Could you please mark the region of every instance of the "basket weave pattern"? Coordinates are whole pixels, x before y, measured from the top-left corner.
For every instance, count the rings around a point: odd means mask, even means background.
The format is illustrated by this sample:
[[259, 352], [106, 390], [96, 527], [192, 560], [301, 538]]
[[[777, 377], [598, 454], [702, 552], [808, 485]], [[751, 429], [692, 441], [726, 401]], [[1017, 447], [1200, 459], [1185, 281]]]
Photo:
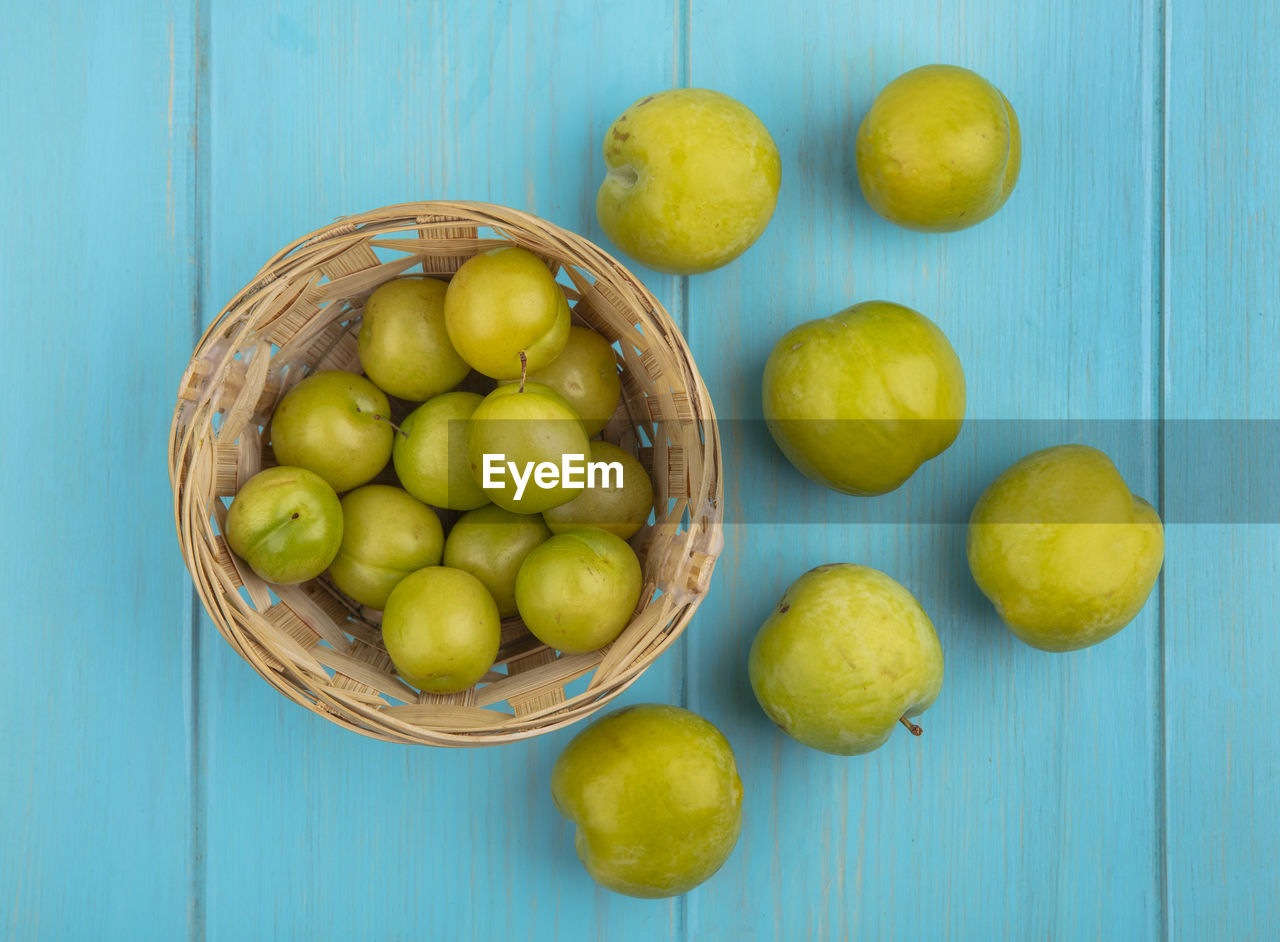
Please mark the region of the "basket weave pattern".
[[[182, 378], [170, 438], [170, 471], [178, 535], [197, 591], [217, 628], [237, 652], [282, 693], [347, 728], [388, 741], [442, 745], [484, 745], [520, 739], [561, 727], [593, 712], [628, 686], [682, 631], [705, 593], [722, 543], [721, 453], [712, 404], [683, 338], [657, 300], [617, 261], [584, 239], [525, 213], [480, 203], [428, 202], [399, 205], [340, 220], [282, 249], [206, 329]], [[638, 455], [654, 481], [656, 519], [631, 540], [643, 563], [644, 583], [638, 613], [611, 646], [588, 654], [559, 656], [531, 636], [517, 618], [504, 621], [497, 663], [473, 689], [454, 695], [421, 694], [397, 677], [381, 640], [378, 612], [357, 606], [323, 577], [297, 586], [269, 586], [229, 551], [222, 534], [229, 498], [254, 474], [272, 462], [268, 439], [271, 413], [285, 392], [316, 369], [360, 370], [356, 340], [364, 301], [378, 285], [406, 273], [448, 276], [475, 253], [514, 242], [543, 257], [562, 284], [577, 322], [591, 327], [621, 348], [623, 402], [602, 436]], [[565, 687], [581, 678], [586, 688], [570, 695]]]

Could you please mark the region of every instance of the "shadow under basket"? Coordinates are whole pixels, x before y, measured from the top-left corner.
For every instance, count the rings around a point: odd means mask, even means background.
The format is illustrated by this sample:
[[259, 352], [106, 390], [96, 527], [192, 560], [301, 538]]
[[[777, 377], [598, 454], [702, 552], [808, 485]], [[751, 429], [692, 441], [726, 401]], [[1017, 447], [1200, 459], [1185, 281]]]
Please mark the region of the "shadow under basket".
[[[712, 404], [683, 337], [660, 304], [626, 268], [587, 240], [520, 211], [480, 203], [424, 202], [393, 206], [340, 220], [289, 245], [272, 258], [206, 329], [182, 378], [170, 438], [170, 477], [181, 549], [205, 609], [231, 646], [279, 691], [339, 725], [382, 740], [448, 746], [479, 746], [519, 740], [565, 726], [592, 713], [629, 686], [680, 634], [705, 594], [722, 544], [721, 452]], [[589, 654], [562, 655], [537, 641], [517, 619], [504, 620], [497, 662], [475, 687], [454, 695], [423, 694], [399, 678], [382, 643], [378, 612], [356, 605], [323, 577], [296, 586], [270, 586], [230, 552], [222, 535], [228, 504], [240, 485], [272, 461], [268, 441], [270, 418], [282, 395], [311, 372], [322, 369], [360, 370], [356, 341], [364, 300], [381, 283], [414, 272], [446, 278], [478, 252], [514, 242], [545, 259], [567, 295], [575, 321], [593, 328], [613, 343], [622, 374], [622, 402], [602, 437], [634, 452], [652, 475], [655, 496], [653, 519], [630, 541], [642, 561], [644, 583], [637, 613], [614, 643]]]

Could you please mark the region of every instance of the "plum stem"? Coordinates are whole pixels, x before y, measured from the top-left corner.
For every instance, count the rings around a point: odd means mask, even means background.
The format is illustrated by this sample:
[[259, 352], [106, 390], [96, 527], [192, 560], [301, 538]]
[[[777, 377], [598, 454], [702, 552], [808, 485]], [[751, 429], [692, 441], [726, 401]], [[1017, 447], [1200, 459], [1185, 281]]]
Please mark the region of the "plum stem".
[[911, 722], [907, 717], [903, 716], [899, 720], [900, 723], [906, 727], [913, 736], [921, 736], [923, 731], [920, 726]]
[[527, 374], [527, 359], [525, 351], [521, 350], [519, 354], [521, 365], [521, 373], [519, 391], [522, 394], [525, 390], [525, 386]]

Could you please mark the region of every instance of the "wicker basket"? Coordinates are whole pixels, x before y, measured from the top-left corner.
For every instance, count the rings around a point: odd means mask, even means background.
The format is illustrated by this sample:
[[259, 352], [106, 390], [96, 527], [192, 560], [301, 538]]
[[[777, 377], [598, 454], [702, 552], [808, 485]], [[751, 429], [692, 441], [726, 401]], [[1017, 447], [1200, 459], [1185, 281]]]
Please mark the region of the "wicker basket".
[[[656, 299], [617, 261], [586, 240], [523, 212], [481, 203], [426, 202], [398, 205], [343, 219], [285, 247], [233, 299], [206, 330], [182, 379], [170, 438], [170, 476], [181, 549], [207, 612], [231, 646], [278, 690], [342, 726], [387, 741], [452, 746], [486, 745], [518, 740], [567, 725], [597, 710], [633, 682], [683, 630], [706, 591], [722, 542], [721, 452], [712, 404], [682, 336]], [[636, 453], [654, 478], [655, 520], [631, 540], [642, 560], [645, 579], [638, 612], [614, 643], [595, 653], [559, 656], [531, 636], [517, 618], [504, 622], [498, 662], [473, 689], [450, 696], [421, 694], [397, 677], [381, 640], [378, 612], [356, 606], [323, 577], [297, 586], [270, 587], [230, 553], [221, 534], [229, 499], [241, 483], [272, 461], [267, 436], [272, 410], [286, 391], [316, 368], [359, 370], [356, 339], [364, 299], [381, 283], [414, 270], [447, 277], [473, 254], [512, 241], [545, 258], [563, 286], [577, 321], [593, 328], [621, 347], [623, 402], [602, 436]]]

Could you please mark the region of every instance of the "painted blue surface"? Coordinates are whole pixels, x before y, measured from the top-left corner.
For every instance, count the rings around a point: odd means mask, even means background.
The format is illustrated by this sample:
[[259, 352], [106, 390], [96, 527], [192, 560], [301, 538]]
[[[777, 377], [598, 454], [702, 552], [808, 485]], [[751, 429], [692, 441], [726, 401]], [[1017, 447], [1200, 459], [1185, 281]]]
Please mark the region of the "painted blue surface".
[[[1197, 516], [1190, 497], [1234, 462], [1275, 466], [1280, 399], [1279, 161], [1280, 16], [1269, 2], [1022, 5], [1005, 0], [926, 4], [628, 3], [377, 3], [117, 2], [6, 6], [0, 38], [0, 290], [4, 327], [0, 478], [6, 490], [0, 557], [0, 937], [18, 939], [746, 939], [1268, 939], [1280, 923], [1280, 744], [1268, 725], [1280, 708], [1280, 525], [1252, 504]], [[956, 445], [897, 494], [870, 502], [839, 498], [804, 482], [749, 422], [724, 425], [730, 528], [711, 594], [682, 638], [619, 702], [682, 702], [719, 724], [735, 747], [747, 792], [743, 838], [721, 874], [680, 900], [643, 903], [595, 888], [547, 794], [550, 765], [572, 731], [483, 751], [409, 749], [361, 739], [282, 699], [236, 657], [196, 609], [173, 535], [164, 459], [172, 396], [199, 331], [278, 246], [338, 215], [408, 199], [464, 197], [521, 207], [605, 243], [592, 211], [602, 131], [629, 102], [655, 89], [687, 84], [717, 88], [745, 100], [772, 129], [785, 162], [782, 201], [765, 237], [734, 265], [688, 280], [639, 272], [684, 329], [722, 418], [757, 418], [760, 367], [773, 340], [792, 324], [877, 296], [917, 306], [946, 330], [967, 369], [970, 420]], [[1076, 655], [1043, 655], [1012, 640], [970, 581], [958, 525], [986, 481], [1020, 453], [1068, 436], [1106, 444], [1131, 483], [1166, 512], [1168, 552], [1163, 582], [1136, 622], [1110, 642]], [[840, 759], [806, 751], [778, 734], [753, 704], [743, 668], [750, 637], [783, 588], [807, 567], [838, 559], [872, 564], [905, 582], [935, 619], [947, 656], [947, 681], [918, 741], [902, 734], [868, 758]], [[862, 203], [850, 165], [853, 130], [877, 89], [905, 68], [940, 60], [972, 66], [1009, 96], [1022, 120], [1025, 166], [1013, 199], [994, 219], [957, 235], [921, 236], [885, 224]], [[1158, 420], [1191, 419], [1211, 443], [1216, 420], [1247, 420], [1244, 457], [1188, 447]]]

